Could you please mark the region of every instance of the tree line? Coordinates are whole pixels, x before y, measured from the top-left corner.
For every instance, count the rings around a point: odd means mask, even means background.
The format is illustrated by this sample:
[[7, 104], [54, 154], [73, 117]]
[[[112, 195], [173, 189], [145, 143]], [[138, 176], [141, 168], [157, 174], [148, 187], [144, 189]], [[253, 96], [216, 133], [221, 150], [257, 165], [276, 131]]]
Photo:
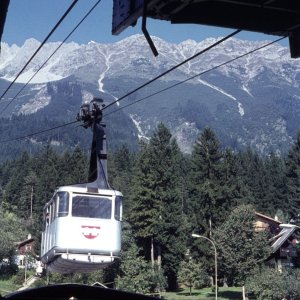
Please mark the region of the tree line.
[[[121, 259], [108, 269], [98, 274], [103, 282], [114, 281], [118, 287], [127, 290], [148, 293], [165, 289], [174, 290], [181, 284], [189, 286], [203, 286], [214, 285], [214, 254], [211, 245], [202, 239], [194, 239], [191, 234], [196, 233], [215, 241], [218, 250], [219, 284], [236, 285], [244, 285], [256, 270], [260, 269], [270, 252], [267, 233], [254, 233], [255, 211], [274, 217], [276, 215], [283, 222], [296, 221], [299, 212], [300, 174], [300, 133], [286, 157], [272, 153], [264, 157], [249, 148], [243, 151], [234, 151], [230, 148], [224, 149], [213, 130], [205, 128], [198, 138], [190, 155], [183, 154], [168, 128], [164, 124], [159, 124], [148, 141], [141, 141], [139, 152], [131, 152], [126, 145], [122, 145], [113, 153], [109, 154], [108, 163], [109, 183], [124, 194], [123, 235]], [[24, 226], [17, 225], [21, 232], [17, 234], [10, 232], [6, 249], [0, 249], [1, 259], [5, 257], [9, 245], [28, 230], [40, 241], [43, 205], [51, 198], [56, 186], [85, 182], [87, 177], [88, 161], [87, 154], [78, 147], [60, 154], [56, 152], [48, 145], [38, 154], [32, 156], [25, 152], [19, 159], [3, 163], [0, 170], [1, 208], [2, 220], [15, 220], [12, 225], [21, 222]], [[88, 282], [93, 275], [77, 276], [77, 281]], [[61, 282], [68, 279], [53, 275], [53, 279]]]

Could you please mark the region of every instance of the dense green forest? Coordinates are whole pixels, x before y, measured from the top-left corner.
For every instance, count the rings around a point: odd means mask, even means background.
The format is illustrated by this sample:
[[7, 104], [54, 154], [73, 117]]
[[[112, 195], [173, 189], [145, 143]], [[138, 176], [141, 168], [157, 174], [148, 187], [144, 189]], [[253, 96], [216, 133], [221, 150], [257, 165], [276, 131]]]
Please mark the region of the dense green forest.
[[[182, 153], [167, 127], [160, 123], [148, 143], [141, 142], [139, 152], [131, 152], [126, 145], [122, 145], [108, 157], [108, 169], [110, 185], [124, 194], [123, 237], [121, 259], [106, 270], [90, 274], [72, 274], [72, 280], [88, 283], [93, 281], [114, 282], [118, 288], [138, 292], [149, 293], [164, 290], [175, 290], [181, 284], [192, 287], [203, 287], [213, 285], [214, 265], [214, 252], [209, 242], [191, 237], [192, 233], [200, 234], [214, 240], [218, 251], [218, 266], [219, 284], [254, 287], [253, 292], [259, 293], [257, 276], [263, 272], [274, 277], [270, 282], [279, 286], [275, 274], [264, 267], [264, 261], [270, 253], [267, 234], [254, 232], [255, 211], [274, 217], [276, 214], [282, 222], [287, 222], [292, 218], [296, 220], [299, 212], [300, 190], [300, 133], [286, 157], [279, 157], [273, 153], [263, 158], [250, 149], [243, 151], [235, 151], [223, 148], [214, 132], [210, 128], [205, 128], [195, 143], [192, 154], [187, 156]], [[78, 147], [71, 151], [57, 153], [48, 145], [43, 148], [39, 154], [31, 155], [25, 152], [16, 160], [3, 163], [0, 170], [1, 207], [0, 230], [3, 241], [0, 246], [0, 260], [11, 256], [14, 242], [23, 239], [28, 231], [40, 240], [41, 234], [42, 207], [51, 197], [57, 186], [85, 182], [87, 177], [88, 158], [86, 153]], [[53, 274], [51, 280], [62, 282], [70, 281], [70, 277]], [[289, 276], [299, 277], [298, 272]], [[1, 277], [4, 271], [0, 269]]]

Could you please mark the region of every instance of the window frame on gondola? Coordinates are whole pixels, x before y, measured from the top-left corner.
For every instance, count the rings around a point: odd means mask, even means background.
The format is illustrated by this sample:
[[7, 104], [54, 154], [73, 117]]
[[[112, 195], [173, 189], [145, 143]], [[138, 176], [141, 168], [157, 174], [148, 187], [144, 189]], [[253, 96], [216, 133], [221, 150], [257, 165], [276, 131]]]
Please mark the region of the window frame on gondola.
[[[76, 217], [96, 219], [111, 220], [112, 218], [113, 206], [113, 202], [111, 196], [107, 195], [104, 196], [75, 193], [73, 193], [72, 198], [72, 202], [71, 213], [72, 217]], [[98, 202], [99, 203], [96, 207], [95, 204]], [[101, 208], [105, 208], [104, 210]]]
[[69, 210], [70, 196], [68, 192], [64, 191], [60, 191], [56, 193], [56, 195], [55, 200], [57, 208], [57, 214], [56, 212], [57, 217], [67, 217], [69, 214]]
[[122, 217], [123, 201], [123, 197], [121, 196], [116, 196], [115, 199], [115, 204], [114, 215], [114, 219], [117, 221], [122, 221]]

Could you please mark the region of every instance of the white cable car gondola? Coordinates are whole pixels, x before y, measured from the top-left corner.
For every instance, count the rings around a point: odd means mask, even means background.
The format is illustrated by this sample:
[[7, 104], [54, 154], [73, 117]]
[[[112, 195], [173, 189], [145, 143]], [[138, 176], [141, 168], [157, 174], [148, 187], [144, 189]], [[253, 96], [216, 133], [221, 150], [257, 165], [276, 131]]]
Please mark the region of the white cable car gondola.
[[84, 121], [84, 127], [93, 127], [93, 139], [88, 183], [59, 187], [52, 198], [44, 207], [44, 227], [42, 235], [41, 256], [41, 260], [47, 267], [50, 271], [54, 271], [62, 273], [85, 272], [93, 271], [106, 266], [112, 262], [119, 254], [121, 247], [122, 194], [118, 191], [111, 189], [107, 181], [106, 154], [106, 143], [104, 129], [104, 125], [100, 123], [102, 114], [99, 104], [94, 100], [90, 105], [82, 106], [78, 119]]

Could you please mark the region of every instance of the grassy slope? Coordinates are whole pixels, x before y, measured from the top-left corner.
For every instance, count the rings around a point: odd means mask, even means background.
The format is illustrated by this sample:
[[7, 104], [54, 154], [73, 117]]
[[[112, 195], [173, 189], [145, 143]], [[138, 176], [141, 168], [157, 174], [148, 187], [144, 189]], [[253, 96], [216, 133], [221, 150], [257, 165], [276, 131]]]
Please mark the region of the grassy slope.
[[[198, 289], [193, 289], [190, 296], [188, 289], [183, 289], [177, 292], [166, 292], [162, 293], [162, 297], [167, 300], [211, 300], [215, 299], [215, 295], [211, 288], [205, 288], [200, 290]], [[242, 292], [240, 287], [234, 287], [226, 288], [220, 287], [218, 293], [218, 300], [235, 300], [242, 299]], [[0, 296], [4, 296], [8, 294], [17, 290], [20, 286], [12, 283], [11, 281], [0, 280]]]
[[[178, 292], [167, 292], [162, 294], [163, 298], [167, 299], [168, 300], [205, 300], [203, 299], [211, 300], [215, 299], [215, 295], [211, 288], [205, 288], [200, 290], [196, 289], [193, 289], [191, 295], [189, 295], [189, 290], [187, 289], [182, 290]], [[221, 300], [233, 300], [242, 299], [242, 293], [241, 288], [237, 287], [234, 287], [226, 288], [220, 287], [218, 293], [218, 299]]]
[[11, 282], [11, 280], [0, 280], [0, 295], [3, 296], [7, 295], [8, 294], [17, 290], [20, 286], [21, 285], [17, 285]]

